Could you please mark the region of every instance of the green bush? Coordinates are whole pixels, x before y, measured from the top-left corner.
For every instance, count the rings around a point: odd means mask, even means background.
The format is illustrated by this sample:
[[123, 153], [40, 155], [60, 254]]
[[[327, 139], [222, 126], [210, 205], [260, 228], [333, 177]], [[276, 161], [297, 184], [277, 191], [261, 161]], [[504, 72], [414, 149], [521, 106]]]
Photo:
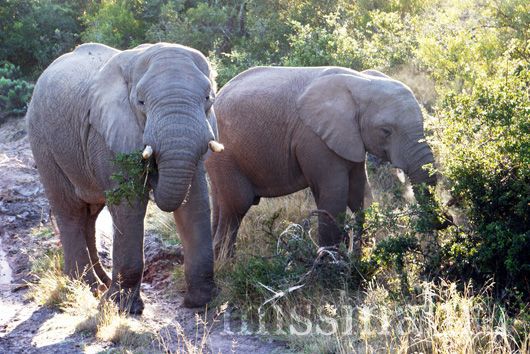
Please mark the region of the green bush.
[[415, 188], [416, 203], [409, 203], [404, 200], [381, 198], [382, 204], [374, 202], [365, 212], [363, 239], [372, 241], [365, 245], [364, 253], [368, 253], [368, 258], [371, 263], [378, 264], [377, 273], [379, 277], [388, 280], [388, 290], [396, 296], [409, 296], [411, 292], [411, 279], [435, 280], [440, 274], [441, 260], [440, 255], [441, 250], [438, 241], [439, 231], [435, 230], [445, 222], [444, 213], [433, 193], [424, 193], [419, 190], [425, 186]]
[[173, 3], [168, 3], [162, 7], [160, 21], [149, 29], [147, 34], [147, 38], [152, 41], [162, 41], [178, 43], [192, 47], [201, 51], [206, 55], [217, 46], [220, 45], [227, 20], [227, 15], [226, 8], [211, 6], [206, 3], [199, 3], [196, 7], [192, 7], [179, 14], [179, 8]]
[[7, 118], [12, 117], [23, 116], [26, 112], [27, 108], [33, 89], [33, 85], [20, 78], [20, 69], [11, 63], [5, 63], [0, 66], [0, 124], [4, 122]]
[[493, 277], [499, 288], [518, 288], [530, 294], [530, 111], [530, 66], [520, 67], [503, 77], [489, 79], [478, 82], [471, 93], [447, 94], [438, 111], [442, 119], [441, 152], [443, 171], [451, 186], [451, 192], [465, 212], [469, 220], [448, 244], [448, 253], [455, 257], [453, 261], [464, 262], [469, 265], [468, 273], [481, 282]]
[[19, 66], [25, 75], [34, 78], [58, 56], [73, 49], [79, 40], [79, 34], [82, 29], [79, 18], [83, 8], [81, 3], [68, 2], [48, 0], [38, 1], [23, 0], [2, 2], [0, 13], [0, 56], [0, 61], [4, 60], [14, 63]]
[[294, 32], [288, 36], [290, 46], [290, 50], [287, 56], [282, 59], [283, 64], [289, 66], [317, 66], [330, 65], [343, 66], [358, 69], [362, 69], [363, 63], [363, 56], [358, 42], [352, 37], [348, 33], [344, 25], [339, 22], [338, 14], [331, 14], [327, 15], [319, 14], [326, 19], [326, 26], [318, 27], [312, 27], [308, 24], [304, 25], [294, 20], [291, 24]]
[[217, 73], [216, 81], [219, 88], [224, 86], [227, 82], [240, 73], [245, 70], [255, 66], [266, 65], [264, 63], [257, 61], [247, 52], [236, 49], [229, 53], [224, 53], [221, 58], [218, 58], [212, 51], [209, 59]]
[[144, 39], [144, 29], [141, 21], [135, 18], [135, 14], [133, 11], [134, 2], [130, 2], [123, 0], [107, 0], [102, 2], [95, 13], [87, 12], [82, 16], [86, 27], [82, 34], [83, 41], [87, 42], [91, 41], [96, 42], [103, 43], [110, 46], [122, 49], [126, 49], [133, 47], [142, 43]]

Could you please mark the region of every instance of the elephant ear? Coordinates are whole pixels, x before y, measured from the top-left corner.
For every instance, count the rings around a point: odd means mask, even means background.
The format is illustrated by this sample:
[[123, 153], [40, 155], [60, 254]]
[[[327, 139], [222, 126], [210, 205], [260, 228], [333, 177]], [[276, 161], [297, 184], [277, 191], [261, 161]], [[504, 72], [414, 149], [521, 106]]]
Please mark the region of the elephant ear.
[[315, 132], [325, 143], [328, 147], [344, 159], [355, 162], [364, 162], [366, 153], [360, 130], [358, 119], [359, 105], [352, 94], [353, 90], [358, 90], [371, 81], [346, 74], [334, 74], [320, 77], [311, 83], [297, 100], [297, 107], [301, 120]]
[[90, 90], [90, 107], [89, 122], [104, 138], [108, 147], [114, 152], [130, 153], [143, 147], [143, 133], [129, 100], [129, 94], [127, 66], [135, 55], [134, 50], [117, 53], [98, 71], [93, 80]]

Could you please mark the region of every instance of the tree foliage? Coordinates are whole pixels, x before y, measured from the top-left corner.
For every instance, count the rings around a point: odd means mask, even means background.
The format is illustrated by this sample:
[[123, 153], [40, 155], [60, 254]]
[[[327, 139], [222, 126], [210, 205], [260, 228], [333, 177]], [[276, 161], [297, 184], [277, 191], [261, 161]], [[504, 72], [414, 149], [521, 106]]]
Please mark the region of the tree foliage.
[[17, 64], [26, 75], [36, 76], [40, 72], [58, 56], [72, 49], [78, 41], [82, 29], [79, 19], [79, 13], [82, 7], [73, 2], [63, 2], [50, 0], [34, 1], [27, 0], [17, 1], [8, 1], [1, 1], [0, 12], [0, 44], [0, 61], [4, 60]]
[[4, 122], [7, 118], [21, 116], [25, 114], [30, 97], [33, 90], [33, 85], [22, 79], [20, 69], [14, 65], [6, 61], [4, 64], [0, 65], [0, 124]]
[[96, 12], [92, 14], [86, 14], [83, 18], [86, 28], [82, 35], [83, 42], [96, 42], [103, 43], [116, 48], [125, 49], [135, 46], [143, 42], [143, 31], [141, 22], [136, 18], [133, 9], [134, 2], [122, 0], [103, 0]]
[[501, 285], [517, 286], [528, 294], [530, 277], [530, 186], [530, 82], [530, 66], [513, 70], [504, 77], [476, 82], [472, 93], [449, 93], [441, 103], [439, 110], [442, 123], [439, 129], [443, 130], [439, 146], [444, 174], [448, 179], [453, 196], [458, 199], [470, 222], [462, 227], [465, 237], [451, 240], [451, 247], [461, 250], [466, 249], [466, 256], [473, 267], [470, 271], [481, 280], [492, 277]]

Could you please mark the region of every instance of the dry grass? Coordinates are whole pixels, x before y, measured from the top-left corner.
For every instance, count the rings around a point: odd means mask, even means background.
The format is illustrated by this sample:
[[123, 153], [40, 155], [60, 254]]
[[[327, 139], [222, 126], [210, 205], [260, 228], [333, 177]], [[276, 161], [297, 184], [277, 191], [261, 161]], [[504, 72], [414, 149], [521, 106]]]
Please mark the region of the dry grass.
[[[199, 354], [208, 352], [208, 344], [212, 323], [208, 324], [204, 318], [196, 315], [196, 332], [192, 334], [186, 333], [182, 326], [177, 322], [167, 325], [165, 330], [141, 317], [132, 317], [118, 310], [117, 306], [113, 303], [100, 300], [99, 296], [94, 296], [88, 285], [82, 281], [69, 278], [62, 273], [62, 252], [58, 249], [34, 261], [33, 272], [37, 281], [29, 284], [28, 298], [40, 305], [57, 309], [62, 312], [60, 319], [68, 322], [75, 332], [83, 332], [101, 341], [116, 344], [112, 351], [128, 353], [194, 353]], [[167, 336], [167, 328], [172, 328], [177, 336]]]
[[45, 240], [47, 240], [53, 237], [54, 236], [54, 232], [52, 228], [50, 227], [46, 227], [41, 225], [31, 229], [30, 232], [31, 236]]
[[78, 331], [88, 331], [94, 333], [96, 338], [106, 342], [111, 342], [125, 348], [138, 350], [142, 348], [147, 351], [151, 350], [156, 337], [156, 333], [139, 320], [131, 317], [119, 311], [113, 303], [103, 302], [100, 306], [99, 310], [85, 321], [78, 326]]
[[317, 209], [313, 197], [309, 190], [302, 190], [302, 191], [280, 198], [262, 198], [260, 204], [251, 208], [245, 217], [240, 228], [239, 235], [243, 238], [248, 237], [252, 237], [252, 234], [264, 227], [264, 222], [271, 215], [281, 209], [281, 215], [282, 221], [289, 222], [293, 222], [300, 221], [305, 218], [311, 211]]
[[[209, 344], [211, 331], [214, 325], [223, 314], [227, 307], [227, 305], [225, 304], [219, 307], [212, 320], [206, 321], [208, 314], [207, 310], [202, 317], [198, 314], [195, 315], [195, 330], [194, 334], [186, 333], [185, 329], [177, 322], [169, 328], [160, 331], [160, 335], [158, 336], [159, 346], [163, 349], [165, 353], [172, 354], [196, 354], [211, 353]], [[170, 329], [175, 330], [175, 336], [172, 335]]]
[[[280, 198], [262, 198], [259, 205], [251, 208], [245, 217], [240, 227], [236, 243], [237, 245], [238, 253], [251, 253], [260, 254], [263, 249], [263, 244], [271, 241], [271, 237], [274, 238], [277, 233], [284, 229], [291, 223], [301, 223], [316, 207], [310, 190], [305, 190]], [[274, 224], [270, 223], [273, 218]]]
[[180, 240], [178, 236], [172, 212], [165, 212], [160, 210], [154, 203], [150, 201], [147, 208], [145, 220], [145, 228], [146, 232], [152, 232], [157, 234], [164, 241], [171, 244], [180, 244]]
[[[487, 294], [472, 295], [472, 290], [468, 285], [463, 292], [456, 290], [455, 283], [444, 283], [437, 285], [430, 283], [423, 283], [421, 292], [417, 296], [415, 301], [403, 302], [389, 299], [387, 290], [377, 285], [372, 285], [366, 292], [363, 299], [351, 302], [343, 299], [328, 299], [332, 302], [321, 306], [320, 311], [338, 324], [336, 332], [323, 335], [312, 333], [306, 336], [289, 336], [289, 340], [304, 352], [327, 352], [350, 353], [354, 352], [419, 353], [527, 353], [530, 348], [529, 327], [519, 335], [514, 329], [513, 322], [500, 307], [493, 303]], [[329, 331], [321, 316], [313, 323]], [[346, 318], [345, 313], [353, 315]]]
[[94, 334], [98, 339], [115, 343], [126, 348], [137, 348], [147, 346], [153, 341], [154, 333], [139, 321], [120, 312], [114, 304], [107, 302], [101, 302], [92, 292], [87, 284], [78, 279], [72, 279], [64, 275], [61, 270], [61, 253], [55, 252], [50, 256], [46, 256], [36, 262], [38, 266], [34, 268], [34, 272], [37, 277], [38, 281], [29, 285], [28, 297], [40, 305], [56, 308], [69, 315], [69, 319], [76, 324], [76, 332], [85, 331]]
[[[246, 318], [258, 318], [257, 308], [268, 314], [259, 318], [267, 323], [254, 323], [256, 332], [258, 325], [267, 329], [268, 333], [278, 333], [295, 348], [307, 353], [326, 352], [349, 353], [377, 353], [528, 353], [530, 349], [530, 325], [528, 321], [506, 313], [502, 306], [494, 301], [489, 288], [477, 292], [468, 284], [459, 289], [456, 283], [440, 281], [436, 284], [432, 282], [423, 282], [413, 273], [410, 278], [413, 293], [408, 297], [396, 297], [396, 292], [389, 291], [388, 287], [392, 280], [389, 272], [381, 274], [356, 292], [346, 289], [333, 293], [324, 288], [311, 287], [311, 292], [304, 292], [304, 288], [295, 289], [292, 282], [284, 288], [275, 288], [269, 284], [260, 284], [251, 278], [236, 283], [245, 288], [234, 289], [233, 277], [245, 275], [233, 273], [238, 266], [245, 267], [251, 257], [265, 259], [271, 256], [271, 243], [274, 250], [280, 234], [292, 223], [302, 223], [314, 242], [316, 234], [316, 223], [304, 221], [315, 207], [311, 194], [306, 190], [287, 197], [271, 199], [262, 199], [260, 205], [252, 208], [245, 218], [238, 235], [236, 259], [220, 264], [218, 281], [222, 289], [221, 302], [239, 295], [238, 307]], [[387, 165], [370, 170], [374, 199], [383, 207], [395, 208], [410, 200], [410, 188], [399, 180], [394, 170]], [[270, 288], [269, 297], [256, 293], [255, 288]], [[368, 248], [386, 236], [377, 234], [378, 239], [369, 243]], [[364, 250], [365, 255], [373, 252], [373, 248]], [[269, 273], [278, 271], [268, 268]], [[277, 279], [274, 274], [269, 279]]]

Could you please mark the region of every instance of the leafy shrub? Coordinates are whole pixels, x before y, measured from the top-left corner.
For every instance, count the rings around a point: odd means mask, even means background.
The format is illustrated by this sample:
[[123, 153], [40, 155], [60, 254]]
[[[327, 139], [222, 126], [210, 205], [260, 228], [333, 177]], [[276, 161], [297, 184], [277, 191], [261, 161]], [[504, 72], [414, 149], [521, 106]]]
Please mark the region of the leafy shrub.
[[0, 124], [4, 122], [7, 118], [12, 117], [22, 116], [25, 114], [34, 86], [26, 81], [20, 78], [20, 69], [11, 63], [7, 62], [0, 66]]
[[363, 57], [359, 45], [353, 37], [349, 36], [346, 27], [339, 22], [338, 14], [331, 14], [322, 16], [326, 19], [326, 26], [312, 28], [309, 24], [303, 25], [297, 21], [293, 21], [292, 25], [294, 32], [288, 37], [291, 48], [287, 56], [283, 58], [283, 64], [289, 66], [311, 66], [332, 65], [343, 66], [358, 69], [362, 69]]
[[223, 37], [224, 28], [227, 21], [227, 13], [225, 8], [211, 6], [206, 3], [200, 3], [195, 7], [191, 7], [180, 15], [178, 7], [173, 3], [168, 3], [162, 7], [161, 16], [159, 23], [152, 26], [148, 31], [147, 38], [153, 41], [161, 41], [174, 42], [192, 47], [201, 51], [206, 55], [220, 43]]
[[395, 295], [404, 296], [410, 295], [410, 278], [412, 277], [430, 280], [440, 274], [441, 261], [440, 256], [440, 247], [438, 243], [438, 233], [436, 229], [445, 221], [443, 212], [439, 202], [432, 194], [427, 193], [423, 194], [416, 192], [417, 203], [398, 203], [393, 205], [386, 203], [382, 205], [376, 202], [365, 211], [365, 217], [363, 239], [368, 240], [373, 240], [371, 245], [367, 245], [364, 253], [368, 252], [370, 261], [378, 266], [377, 274], [382, 278], [386, 278], [389, 291]]
[[153, 168], [150, 164], [148, 160], [143, 159], [142, 154], [142, 149], [128, 154], [124, 153], [118, 153], [112, 161], [117, 171], [111, 175], [111, 180], [116, 182], [117, 186], [111, 190], [105, 191], [105, 196], [107, 205], [115, 205], [120, 204], [125, 199], [130, 205], [140, 198], [147, 198], [147, 194], [146, 184], [149, 173], [153, 172]]
[[412, 61], [414, 50], [417, 46], [416, 39], [417, 21], [407, 14], [401, 14], [394, 12], [373, 11], [368, 14], [370, 20], [366, 25], [362, 33], [358, 34], [358, 41], [362, 43], [362, 47], [361, 52], [365, 58], [365, 62], [364, 69], [376, 68], [387, 71], [398, 66]]
[[471, 269], [467, 272], [481, 282], [493, 276], [500, 290], [504, 287], [518, 288], [529, 294], [530, 266], [530, 181], [530, 94], [528, 90], [530, 83], [530, 66], [519, 68], [503, 77], [479, 81], [471, 93], [450, 94], [445, 97], [439, 110], [442, 120], [442, 130], [440, 152], [443, 162], [443, 170], [450, 183], [452, 193], [469, 218], [469, 222], [452, 240], [448, 246], [454, 261], [462, 262], [462, 256]]
[[82, 29], [79, 18], [85, 6], [80, 2], [68, 2], [48, 0], [40, 1], [22, 0], [24, 1], [14, 1], [2, 2], [2, 8], [0, 12], [1, 25], [0, 38], [1, 45], [0, 50], [0, 60], [7, 60], [20, 66], [25, 76], [35, 77], [58, 56], [73, 49], [78, 42], [80, 33]]
[[90, 41], [102, 43], [116, 48], [125, 49], [141, 44], [144, 38], [144, 29], [141, 22], [135, 18], [131, 3], [123, 0], [104, 0], [95, 13], [86, 12], [83, 17], [86, 27], [82, 34], [82, 39], [86, 42]]
[[234, 77], [243, 71], [254, 66], [266, 65], [264, 63], [257, 61], [248, 53], [244, 51], [240, 52], [238, 49], [234, 49], [231, 53], [224, 53], [221, 58], [218, 58], [212, 51], [209, 59], [217, 73], [216, 80], [218, 87], [222, 87], [224, 85]]

